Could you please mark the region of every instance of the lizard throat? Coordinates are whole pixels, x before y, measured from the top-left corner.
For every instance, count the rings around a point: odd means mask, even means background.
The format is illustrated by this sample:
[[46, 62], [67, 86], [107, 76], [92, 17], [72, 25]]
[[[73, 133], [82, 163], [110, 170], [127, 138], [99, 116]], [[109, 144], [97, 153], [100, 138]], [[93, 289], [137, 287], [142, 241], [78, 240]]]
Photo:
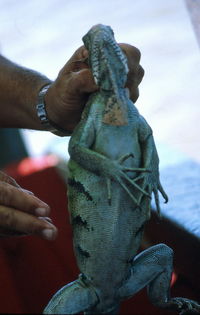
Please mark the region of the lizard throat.
[[105, 106], [105, 109], [103, 115], [103, 123], [115, 126], [120, 126], [127, 125], [128, 123], [127, 110], [128, 109], [124, 107], [127, 107], [121, 99], [118, 99], [114, 96], [109, 98]]

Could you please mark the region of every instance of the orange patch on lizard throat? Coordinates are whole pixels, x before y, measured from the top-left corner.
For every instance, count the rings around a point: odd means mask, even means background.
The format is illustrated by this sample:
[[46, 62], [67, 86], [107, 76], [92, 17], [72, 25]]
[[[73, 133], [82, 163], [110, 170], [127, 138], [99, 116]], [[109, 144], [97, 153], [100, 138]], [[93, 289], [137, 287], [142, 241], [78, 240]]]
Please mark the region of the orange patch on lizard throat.
[[109, 98], [104, 111], [103, 119], [103, 123], [105, 123], [111, 125], [118, 126], [127, 125], [128, 123], [127, 111], [124, 107], [123, 103], [119, 100], [113, 100], [113, 98]]

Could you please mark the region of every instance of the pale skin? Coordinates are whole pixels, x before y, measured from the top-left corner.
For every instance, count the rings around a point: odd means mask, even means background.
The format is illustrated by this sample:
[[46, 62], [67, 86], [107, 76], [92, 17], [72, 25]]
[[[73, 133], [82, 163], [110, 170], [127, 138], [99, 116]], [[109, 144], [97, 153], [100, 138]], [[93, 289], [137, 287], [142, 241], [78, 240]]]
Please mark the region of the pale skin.
[[[44, 130], [36, 114], [36, 108], [38, 93], [43, 86], [50, 83], [51, 85], [45, 97], [46, 107], [48, 117], [60, 127], [67, 130], [73, 131], [80, 119], [82, 111], [87, 101], [89, 94], [98, 89], [94, 81], [90, 70], [87, 64], [88, 51], [82, 45], [73, 55], [61, 70], [58, 75], [57, 79], [53, 82], [44, 76], [31, 70], [24, 68], [13, 63], [0, 55], [0, 106], [2, 107], [0, 118], [0, 127], [26, 128], [27, 129]], [[53, 240], [57, 237], [57, 228], [54, 226], [49, 217], [50, 213], [50, 207], [31, 193], [22, 188], [10, 177], [2, 172], [0, 172], [0, 236], [17, 235], [21, 234], [36, 235], [44, 239]], [[134, 103], [139, 96], [138, 87], [145, 73], [139, 64], [140, 60], [140, 53], [138, 49], [128, 44], [119, 44], [122, 49], [126, 54], [128, 59], [129, 69], [128, 79], [126, 85], [129, 89], [130, 93], [130, 97]]]

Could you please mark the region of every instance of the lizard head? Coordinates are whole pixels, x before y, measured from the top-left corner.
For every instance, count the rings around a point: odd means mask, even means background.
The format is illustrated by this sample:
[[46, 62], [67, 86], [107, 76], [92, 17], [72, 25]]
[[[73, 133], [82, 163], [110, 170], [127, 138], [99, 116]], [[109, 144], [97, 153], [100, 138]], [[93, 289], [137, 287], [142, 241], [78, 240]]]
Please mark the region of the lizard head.
[[124, 87], [125, 83], [126, 83], [128, 70], [127, 59], [119, 46], [116, 42], [114, 37], [114, 33], [111, 27], [102, 24], [98, 24], [93, 26], [83, 38], [84, 44], [89, 53], [89, 59], [88, 57], [89, 66], [91, 67], [95, 82], [101, 88], [108, 90], [115, 90], [116, 81], [118, 87]]
[[126, 102], [124, 102], [122, 89], [123, 91], [127, 78], [128, 70], [127, 59], [119, 46], [115, 40], [113, 31], [110, 26], [103, 25], [101, 24], [97, 24], [91, 28], [87, 34], [83, 37], [83, 41], [85, 46], [89, 53], [88, 58], [88, 62], [90, 67], [92, 71], [95, 82], [99, 87], [101, 91], [109, 91], [111, 96], [107, 100], [104, 111], [103, 120], [104, 123], [112, 125], [123, 125], [127, 124], [127, 111]]

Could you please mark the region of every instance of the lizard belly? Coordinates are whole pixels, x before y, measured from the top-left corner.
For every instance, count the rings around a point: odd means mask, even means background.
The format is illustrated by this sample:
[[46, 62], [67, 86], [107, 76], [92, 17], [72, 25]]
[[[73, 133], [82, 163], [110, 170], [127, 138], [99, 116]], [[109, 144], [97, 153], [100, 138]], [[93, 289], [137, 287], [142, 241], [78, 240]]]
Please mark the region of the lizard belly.
[[[127, 194], [118, 183], [112, 182], [111, 190], [112, 194], [111, 206], [107, 199], [107, 191], [105, 179], [79, 167], [77, 172], [77, 165], [73, 168], [74, 161], [70, 161], [69, 166], [71, 173], [71, 178], [69, 181], [68, 191], [69, 209], [71, 217], [71, 223], [73, 227], [73, 239], [76, 258], [80, 271], [88, 277], [95, 287], [108, 292], [111, 294], [113, 290], [120, 286], [125, 277], [127, 276], [130, 265], [130, 260], [137, 252], [140, 242], [140, 235], [136, 234], [147, 219], [147, 215], [142, 213], [145, 210], [137, 209]], [[101, 191], [101, 196], [98, 192]]]
[[[138, 140], [137, 125], [137, 119], [134, 117], [129, 119], [129, 124], [122, 126], [114, 126], [103, 124], [101, 126], [97, 131], [95, 142], [91, 149], [111, 159], [116, 160], [120, 159], [123, 155], [131, 153], [133, 154], [134, 158], [129, 159], [122, 163], [126, 166], [135, 167], [140, 167], [141, 161], [141, 150], [140, 145]], [[133, 124], [132, 119], [134, 122]]]

